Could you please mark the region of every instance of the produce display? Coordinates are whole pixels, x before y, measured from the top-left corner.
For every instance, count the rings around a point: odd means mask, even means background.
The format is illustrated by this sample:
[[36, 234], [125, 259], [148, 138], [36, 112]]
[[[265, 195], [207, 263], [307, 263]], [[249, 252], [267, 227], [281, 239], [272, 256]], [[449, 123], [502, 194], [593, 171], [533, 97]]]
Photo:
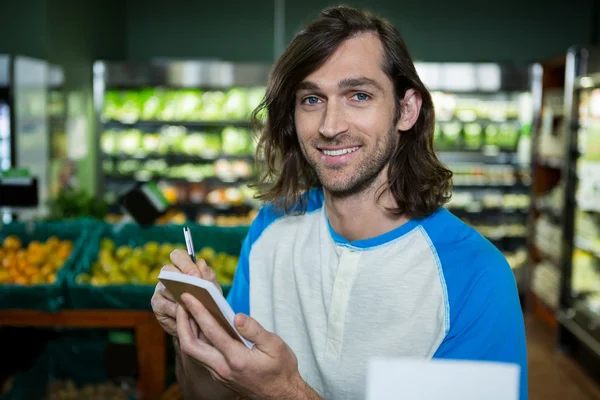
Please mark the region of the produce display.
[[[118, 246], [111, 239], [105, 238], [101, 242], [98, 258], [91, 267], [90, 273], [81, 273], [76, 277], [76, 282], [82, 284], [88, 283], [95, 286], [108, 285], [137, 284], [156, 284], [158, 275], [163, 266], [171, 263], [169, 256], [174, 249], [185, 249], [185, 245], [177, 244], [160, 244], [156, 242], [149, 242], [140, 247]], [[205, 260], [210, 267], [214, 269], [220, 284], [231, 285], [238, 261], [238, 257], [215, 251], [208, 246], [197, 252], [197, 257]]]
[[131, 390], [120, 386], [111, 382], [96, 384], [90, 384], [80, 387], [70, 380], [61, 380], [51, 382], [48, 386], [48, 392], [43, 400], [76, 400], [80, 399], [93, 400], [129, 400], [133, 394]]
[[527, 178], [521, 173], [518, 173], [515, 167], [511, 165], [493, 165], [478, 163], [458, 163], [447, 166], [453, 171], [453, 182], [455, 186], [462, 185], [475, 186], [488, 185], [511, 186], [515, 184], [520, 180], [522, 181]]
[[556, 225], [551, 219], [544, 215], [541, 215], [537, 220], [535, 227], [535, 245], [546, 257], [550, 257], [553, 262], [560, 262], [562, 255], [562, 231], [561, 227]]
[[148, 132], [140, 129], [106, 129], [101, 136], [101, 148], [104, 154], [118, 156], [142, 157], [149, 156], [186, 155], [210, 159], [214, 159], [221, 155], [254, 155], [256, 148], [256, 144], [249, 129], [240, 127], [228, 126], [221, 129], [214, 128], [200, 131], [182, 126], [170, 125], [164, 125], [159, 132], [152, 131]]
[[532, 284], [531, 282], [532, 290], [536, 296], [543, 301], [546, 305], [555, 310], [558, 308], [560, 292], [560, 273], [558, 268], [550, 262], [546, 261], [543, 261], [536, 265], [533, 271]]
[[479, 212], [486, 209], [499, 208], [509, 211], [514, 210], [527, 210], [530, 205], [530, 195], [522, 193], [504, 193], [498, 190], [490, 189], [491, 190], [469, 191], [460, 190], [454, 191], [451, 199], [447, 206], [450, 210], [457, 209], [463, 209], [475, 212]]
[[522, 121], [524, 114], [519, 107], [519, 96], [501, 100], [495, 98], [482, 95], [476, 97], [438, 92], [431, 92], [436, 112], [436, 121], [434, 133], [434, 142], [437, 150], [479, 150], [485, 147], [490, 146], [506, 150], [516, 150], [521, 134], [529, 135], [531, 121]]
[[238, 87], [225, 90], [206, 90], [192, 89], [184, 90], [153, 88], [138, 90], [108, 90], [105, 95], [102, 117], [107, 120], [116, 120], [128, 123], [132, 123], [141, 120], [178, 121], [212, 121], [235, 120], [247, 120], [252, 112], [261, 102], [265, 94], [265, 87], [242, 88]]
[[71, 254], [74, 246], [72, 242], [68, 240], [61, 240], [56, 237], [51, 237], [44, 243], [37, 241], [31, 241], [26, 247], [18, 237], [10, 235], [5, 238], [0, 249], [0, 284], [36, 285], [37, 284], [51, 284], [55, 282], [57, 277], [57, 273]]
[[521, 268], [527, 260], [527, 248], [521, 248], [516, 251], [512, 252], [505, 252], [503, 253], [508, 262], [510, 266], [513, 270]]

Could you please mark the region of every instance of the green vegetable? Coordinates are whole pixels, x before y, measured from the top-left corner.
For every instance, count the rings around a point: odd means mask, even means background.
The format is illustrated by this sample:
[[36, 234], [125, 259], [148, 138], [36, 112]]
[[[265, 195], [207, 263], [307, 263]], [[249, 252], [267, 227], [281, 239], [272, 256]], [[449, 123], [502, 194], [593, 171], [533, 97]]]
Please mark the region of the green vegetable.
[[50, 211], [48, 219], [52, 220], [76, 218], [82, 218], [87, 217], [102, 220], [106, 217], [107, 211], [107, 206], [105, 202], [100, 199], [90, 195], [86, 191], [68, 188], [63, 190], [53, 199], [48, 203]]
[[248, 117], [247, 110], [248, 112], [248, 102], [247, 93], [245, 89], [233, 88], [228, 91], [226, 97], [222, 110], [223, 114], [226, 119], [235, 120], [247, 119]]
[[247, 154], [248, 150], [250, 147], [250, 136], [248, 130], [242, 128], [226, 127], [222, 132], [222, 150], [224, 154], [233, 155], [240, 155]]

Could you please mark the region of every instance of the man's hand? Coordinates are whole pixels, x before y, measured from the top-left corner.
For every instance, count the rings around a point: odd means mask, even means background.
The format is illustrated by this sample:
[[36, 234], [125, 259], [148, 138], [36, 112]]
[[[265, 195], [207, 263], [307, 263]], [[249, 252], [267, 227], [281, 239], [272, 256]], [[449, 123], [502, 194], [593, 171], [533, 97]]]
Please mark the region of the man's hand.
[[206, 338], [198, 338], [190, 327], [190, 319], [185, 309], [181, 306], [177, 311], [177, 331], [181, 351], [199, 362], [209, 370], [214, 379], [246, 399], [274, 399], [281, 400], [302, 399], [311, 400], [320, 398], [302, 379], [298, 371], [298, 364], [296, 356], [286, 343], [278, 336], [265, 330], [256, 320], [243, 314], [236, 315], [234, 322], [239, 333], [256, 344], [253, 349], [249, 349], [241, 342], [230, 337], [209, 312], [199, 301], [189, 294], [184, 294], [181, 299]]
[[[176, 316], [178, 306], [172, 294], [168, 292], [163, 284], [159, 282], [156, 286], [151, 302], [152, 308], [160, 325], [168, 334], [177, 337], [177, 332]], [[173, 264], [163, 266], [162, 270], [178, 272], [202, 278], [213, 282], [218, 289], [222, 292], [221, 288], [217, 281], [216, 274], [211, 268], [209, 268], [204, 260], [199, 259], [195, 265], [191, 260], [189, 255], [184, 250], [178, 249], [171, 253], [170, 258]], [[194, 323], [191, 329], [198, 335], [196, 324]]]

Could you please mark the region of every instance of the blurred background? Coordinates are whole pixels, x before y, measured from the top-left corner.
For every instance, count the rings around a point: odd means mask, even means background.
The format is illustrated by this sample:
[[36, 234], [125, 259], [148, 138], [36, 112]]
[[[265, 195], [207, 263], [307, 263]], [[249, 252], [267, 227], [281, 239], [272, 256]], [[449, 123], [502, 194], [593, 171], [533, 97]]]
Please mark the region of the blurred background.
[[[235, 2], [127, 0], [4, 0], [0, 8], [0, 399], [181, 399], [174, 377], [173, 348], [155, 321], [149, 305], [158, 272], [174, 248], [183, 246], [181, 224], [190, 225], [199, 254], [215, 269], [225, 292], [229, 290], [243, 239], [259, 207], [248, 184], [256, 178], [255, 142], [248, 116], [262, 99], [270, 68], [297, 31], [333, 1], [260, 0]], [[426, 0], [415, 2], [373, 0], [345, 2], [352, 6], [365, 7], [390, 20], [404, 36], [421, 77], [433, 95], [436, 109], [435, 149], [454, 174], [453, 197], [447, 208], [488, 237], [505, 255], [515, 275], [527, 325], [531, 399], [600, 399], [600, 120], [599, 0], [489, 2]], [[144, 228], [133, 222], [129, 210], [148, 209], [152, 220]], [[136, 201], [127, 205], [128, 193], [137, 193]]]

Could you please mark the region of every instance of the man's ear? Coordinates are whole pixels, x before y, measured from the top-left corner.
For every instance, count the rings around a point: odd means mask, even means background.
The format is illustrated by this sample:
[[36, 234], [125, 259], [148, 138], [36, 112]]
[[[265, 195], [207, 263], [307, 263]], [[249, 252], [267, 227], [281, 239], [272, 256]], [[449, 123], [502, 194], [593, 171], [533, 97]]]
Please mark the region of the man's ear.
[[399, 131], [407, 131], [413, 127], [419, 116], [422, 103], [422, 96], [416, 89], [410, 89], [406, 91], [404, 98], [400, 102], [399, 106], [400, 108], [400, 117], [396, 126]]

